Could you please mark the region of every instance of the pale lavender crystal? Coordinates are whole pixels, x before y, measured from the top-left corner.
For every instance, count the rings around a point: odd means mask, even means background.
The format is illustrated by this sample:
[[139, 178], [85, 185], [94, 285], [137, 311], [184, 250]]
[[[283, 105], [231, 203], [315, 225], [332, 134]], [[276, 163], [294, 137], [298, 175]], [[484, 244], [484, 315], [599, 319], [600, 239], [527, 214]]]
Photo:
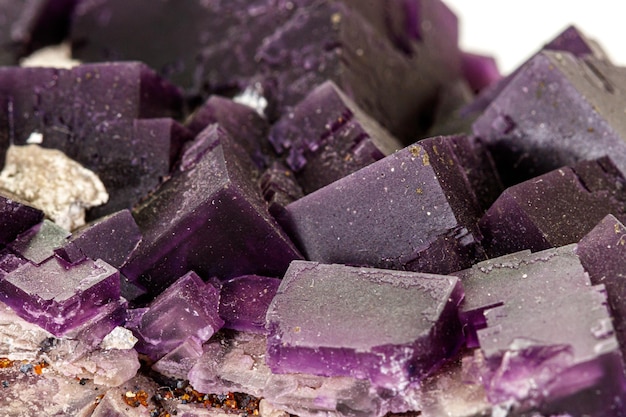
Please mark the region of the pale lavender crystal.
[[194, 272], [189, 272], [177, 280], [166, 290], [158, 296], [140, 316], [131, 320], [126, 326], [133, 329], [140, 340], [137, 346], [137, 350], [148, 355], [153, 359], [158, 359], [179, 346], [189, 338], [195, 338], [201, 343], [205, 342], [225, 324], [218, 314], [219, 304], [219, 293], [217, 289], [204, 283]]
[[545, 412], [556, 413], [572, 412], [595, 416], [622, 415], [626, 390], [623, 361], [606, 306], [605, 286], [591, 286], [587, 275], [574, 251], [575, 245], [530, 254], [526, 251], [479, 263], [470, 269], [457, 273], [465, 287], [465, 300], [461, 307], [461, 315], [470, 334], [475, 330], [480, 351], [477, 360], [475, 378], [481, 377], [491, 403], [513, 401], [519, 410], [539, 409]]
[[473, 352], [469, 350], [464, 350], [452, 360], [444, 364], [441, 368], [421, 382], [420, 387], [421, 400], [422, 404], [419, 410], [419, 417], [472, 417], [498, 415], [492, 409], [492, 405], [487, 398], [483, 385], [471, 372], [475, 370], [466, 365], [473, 362]]
[[[279, 219], [308, 260], [330, 263], [341, 263], [382, 268], [415, 270], [424, 272], [447, 273], [468, 267], [477, 259], [485, 259], [481, 249], [476, 242], [477, 222], [482, 210], [461, 165], [455, 162], [450, 167], [447, 157], [442, 165], [439, 160], [437, 144], [439, 139], [433, 138], [410, 146], [347, 176], [288, 205]], [[448, 150], [441, 148], [445, 156]], [[453, 194], [460, 190], [462, 194]]]
[[[156, 392], [159, 387], [157, 383], [145, 376], [139, 374], [118, 387], [112, 388], [105, 392], [98, 401], [90, 417], [146, 417], [150, 415], [148, 407], [142, 405], [138, 403], [138, 407], [130, 407], [125, 399], [133, 399], [127, 397], [127, 394], [134, 395], [139, 391], [150, 392]], [[153, 408], [153, 402], [148, 403]]]
[[72, 235], [68, 243], [63, 246], [62, 250], [64, 259], [71, 263], [78, 262], [85, 258], [101, 259], [117, 268], [122, 267], [128, 259], [141, 240], [141, 233], [129, 210], [121, 210], [86, 226]]
[[484, 239], [483, 244], [490, 256], [497, 256], [526, 249], [536, 251], [577, 242], [609, 213], [613, 213], [619, 218], [626, 216], [626, 179], [615, 167], [610, 159], [602, 158], [594, 161], [583, 161], [571, 167], [564, 167], [508, 188], [495, 202], [479, 222]]
[[258, 332], [265, 333], [265, 316], [270, 303], [275, 295], [280, 283], [280, 279], [260, 276], [256, 275], [247, 275], [231, 279], [222, 283], [220, 291], [220, 306], [219, 308], [220, 316], [225, 322], [224, 327], [241, 331]]
[[223, 394], [234, 391], [245, 392], [258, 397], [263, 397], [266, 402], [276, 409], [301, 417], [317, 417], [321, 415], [337, 417], [375, 417], [390, 416], [389, 412], [404, 412], [421, 409], [421, 392], [413, 387], [401, 390], [398, 386], [391, 390], [380, 389], [367, 380], [348, 377], [326, 377], [303, 373], [276, 374], [271, 371], [265, 362], [266, 350], [266, 339], [264, 335], [236, 332], [230, 335], [214, 338], [204, 345], [204, 351], [188, 374], [188, 378], [192, 386], [199, 391]]
[[64, 245], [66, 239], [70, 236], [69, 232], [46, 219], [41, 223], [35, 226], [23, 233], [14, 241], [8, 246], [16, 253], [35, 264], [40, 264], [54, 255], [54, 250]]
[[120, 297], [119, 272], [114, 268], [100, 260], [95, 261], [87, 260], [67, 268], [65, 263], [53, 256], [38, 266], [28, 263], [23, 265], [7, 275], [0, 282], [0, 293], [3, 301], [12, 308], [22, 317], [37, 324], [57, 336], [62, 335], [97, 316], [103, 309], [107, 309], [110, 303], [118, 301]]
[[92, 349], [100, 344], [105, 337], [116, 327], [125, 324], [128, 304], [125, 298], [121, 297], [101, 306], [95, 316], [91, 317], [86, 321], [63, 334], [64, 337], [79, 340], [83, 346]]
[[457, 320], [457, 307], [463, 296], [462, 286], [456, 278], [429, 274], [352, 267], [341, 265], [327, 265], [304, 261], [294, 261], [285, 275], [267, 313], [268, 344], [267, 363], [273, 371], [279, 373], [300, 372], [328, 376], [347, 376], [371, 380], [373, 384], [391, 389], [401, 389], [427, 375], [453, 353], [462, 341], [461, 329]]
[[0, 197], [0, 244], [5, 245], [13, 241], [19, 235], [42, 221], [44, 216], [43, 212], [9, 195], [5, 192], [1, 192]]
[[132, 280], [141, 282], [151, 293], [158, 293], [168, 286], [173, 280], [192, 269], [205, 279], [215, 276], [224, 279], [247, 274], [257, 274], [269, 276], [281, 276], [287, 268], [290, 261], [301, 257], [289, 239], [271, 216], [254, 182], [252, 160], [236, 151], [241, 148], [233, 144], [227, 133], [213, 124], [203, 131], [207, 136], [206, 147], [188, 151], [182, 159], [191, 161], [186, 170], [177, 172], [140, 206], [136, 209], [135, 218], [143, 235], [143, 240], [122, 272]]
[[203, 354], [202, 342], [193, 337], [189, 337], [184, 342], [161, 358], [152, 366], [152, 370], [168, 377], [183, 380], [188, 379], [188, 374]]
[[309, 193], [345, 176], [394, 152], [402, 147], [400, 143], [376, 121], [362, 110], [332, 81], [327, 81], [314, 89], [290, 111], [286, 113], [271, 129], [269, 139], [277, 152], [286, 156], [286, 163], [296, 174], [299, 182], [305, 193]]
[[102, 391], [104, 387], [97, 387], [90, 383], [81, 384], [76, 380], [63, 377], [50, 372], [43, 377], [32, 371], [20, 372], [18, 367], [0, 369], [0, 381], [2, 381], [2, 397], [0, 401], [3, 416], [18, 417], [51, 416], [90, 416], [94, 406], [94, 393]]
[[626, 296], [626, 278], [624, 274], [626, 270], [626, 226], [610, 213], [595, 227], [578, 242], [576, 252], [583, 266], [588, 274], [592, 284], [604, 284], [606, 288], [608, 301], [617, 338], [620, 344], [622, 355], [626, 358], [626, 304], [624, 300]]

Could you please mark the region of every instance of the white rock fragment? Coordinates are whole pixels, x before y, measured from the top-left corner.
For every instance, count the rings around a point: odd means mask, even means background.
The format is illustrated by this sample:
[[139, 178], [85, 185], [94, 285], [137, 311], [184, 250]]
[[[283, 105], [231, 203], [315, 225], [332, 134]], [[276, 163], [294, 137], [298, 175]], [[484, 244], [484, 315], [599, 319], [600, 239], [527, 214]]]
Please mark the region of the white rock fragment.
[[39, 144], [43, 143], [43, 134], [42, 134], [38, 132], [32, 132], [29, 137], [26, 141], [27, 144]]
[[67, 230], [72, 231], [85, 224], [85, 215], [86, 209], [107, 203], [109, 196], [104, 186], [96, 174], [77, 163], [58, 150], [43, 148], [36, 144], [21, 146], [10, 146], [7, 152], [5, 166], [0, 175], [0, 189], [5, 189], [40, 209], [52, 220], [57, 224]]
[[64, 68], [68, 69], [80, 65], [80, 61], [71, 58], [71, 48], [68, 42], [50, 46], [37, 50], [30, 55], [20, 60], [20, 66], [25, 67], [43, 67]]
[[123, 327], [119, 326], [113, 329], [108, 335], [106, 335], [100, 344], [100, 348], [104, 350], [117, 349], [123, 350], [128, 349], [132, 349], [138, 340], [131, 331]]
[[140, 367], [138, 356], [136, 350], [120, 350], [116, 349], [108, 350], [102, 350], [98, 349], [76, 358], [68, 358], [66, 361], [61, 359], [51, 362], [50, 367], [60, 374], [71, 378], [86, 379], [93, 380], [94, 384], [112, 387], [121, 385], [135, 376]]
[[260, 116], [265, 118], [265, 110], [267, 107], [268, 103], [267, 99], [263, 95], [261, 84], [257, 83], [252, 86], [248, 86], [243, 92], [233, 97], [233, 101], [250, 107], [256, 111]]

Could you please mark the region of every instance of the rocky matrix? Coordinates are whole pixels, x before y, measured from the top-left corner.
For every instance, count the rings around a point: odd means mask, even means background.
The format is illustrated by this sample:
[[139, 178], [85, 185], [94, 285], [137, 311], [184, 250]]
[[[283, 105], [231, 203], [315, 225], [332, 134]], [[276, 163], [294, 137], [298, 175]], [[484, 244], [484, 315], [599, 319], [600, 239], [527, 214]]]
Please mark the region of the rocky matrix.
[[28, 0], [0, 2], [0, 250], [0, 416], [166, 417], [176, 416], [361, 417], [423, 416], [626, 417], [626, 283], [626, 127], [624, 121], [626, 69], [613, 65], [599, 46], [574, 26], [566, 29], [512, 73], [501, 77], [493, 59], [458, 49], [458, 20], [440, 0], [162, 0]]

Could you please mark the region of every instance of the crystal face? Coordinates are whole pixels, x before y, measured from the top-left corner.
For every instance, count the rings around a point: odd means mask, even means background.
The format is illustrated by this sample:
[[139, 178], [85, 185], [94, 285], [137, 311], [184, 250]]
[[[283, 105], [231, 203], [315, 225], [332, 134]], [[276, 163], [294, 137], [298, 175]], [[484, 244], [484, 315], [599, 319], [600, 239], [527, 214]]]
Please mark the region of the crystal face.
[[485, 237], [483, 244], [492, 257], [525, 249], [536, 251], [575, 243], [594, 227], [606, 215], [612, 213], [622, 219], [626, 213], [626, 194], [624, 190], [626, 179], [616, 168], [611, 159], [607, 157], [592, 161], [583, 161], [571, 167], [564, 167], [513, 186], [504, 191], [481, 219], [479, 225]]
[[[327, 263], [342, 263], [384, 268], [417, 270], [438, 273], [449, 273], [470, 265], [475, 258], [481, 259], [483, 255], [476, 243], [475, 231], [480, 208], [468, 185], [463, 187], [464, 195], [458, 195], [459, 199], [468, 198], [464, 205], [461, 200], [447, 199], [457, 185], [449, 178], [462, 179], [462, 172], [440, 171], [428, 152], [427, 145], [418, 144], [410, 146], [318, 190], [286, 206], [279, 219], [309, 260]], [[448, 262], [437, 262], [443, 256]]]
[[155, 359], [159, 358], [176, 348], [190, 338], [194, 338], [200, 343], [206, 342], [213, 334], [223, 326], [224, 322], [219, 316], [218, 312], [219, 304], [219, 295], [217, 290], [213, 287], [204, 283], [194, 272], [189, 272], [177, 280], [166, 290], [157, 297], [141, 315], [135, 330], [140, 340], [138, 350]]
[[150, 291], [158, 293], [171, 284], [173, 280], [191, 270], [207, 278], [214, 276], [225, 279], [247, 274], [279, 276], [286, 270], [290, 261], [301, 257], [296, 248], [270, 214], [255, 186], [252, 176], [253, 165], [250, 159], [243, 159], [240, 150], [226, 132], [213, 125], [207, 128], [206, 147], [190, 148], [182, 159], [194, 161], [185, 171], [179, 171], [136, 210], [135, 217], [144, 239], [122, 271], [125, 275], [147, 287]]
[[107, 304], [116, 301], [120, 298], [119, 279], [119, 271], [102, 261], [86, 260], [67, 269], [55, 256], [38, 265], [27, 263], [6, 275], [0, 283], [0, 292], [3, 302], [10, 306], [21, 316], [38, 324], [55, 335], [60, 335], [97, 315], [99, 310], [106, 308]]
[[[575, 252], [576, 244], [534, 253], [519, 252], [479, 263], [468, 270], [457, 272], [465, 288], [466, 298], [461, 307], [461, 317], [469, 331], [471, 342], [480, 348], [481, 359], [477, 360], [478, 379], [483, 378], [489, 399], [495, 403], [513, 400], [524, 404], [541, 403], [547, 397], [556, 404], [561, 403], [572, 409], [572, 402], [581, 410], [604, 407], [607, 412], [621, 406], [625, 379], [620, 349], [607, 307], [607, 295], [604, 285], [591, 286], [589, 277]], [[606, 367], [617, 367], [615, 373], [606, 373]], [[584, 402], [578, 395], [578, 391], [587, 392]], [[569, 378], [574, 378], [575, 384], [570, 383]]]
[[328, 376], [350, 376], [362, 379], [370, 379], [375, 384], [392, 389], [404, 386], [430, 372], [460, 344], [461, 336], [455, 310], [464, 294], [457, 278], [416, 273], [320, 264], [306, 261], [294, 261], [285, 275], [267, 313], [268, 345], [268, 364], [274, 372], [302, 372]]

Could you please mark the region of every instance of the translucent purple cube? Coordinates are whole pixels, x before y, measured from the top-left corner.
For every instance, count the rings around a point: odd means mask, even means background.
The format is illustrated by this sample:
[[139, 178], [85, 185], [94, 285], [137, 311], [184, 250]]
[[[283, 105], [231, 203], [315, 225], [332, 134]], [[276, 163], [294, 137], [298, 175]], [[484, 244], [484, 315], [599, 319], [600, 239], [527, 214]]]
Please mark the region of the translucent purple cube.
[[480, 349], [472, 376], [483, 384], [489, 399], [493, 404], [506, 403], [521, 411], [540, 410], [547, 415], [558, 415], [569, 412], [573, 415], [622, 415], [626, 388], [623, 360], [607, 306], [606, 290], [603, 285], [592, 286], [575, 252], [575, 244], [534, 253], [526, 251], [484, 261], [467, 270], [456, 272], [465, 289], [465, 299], [461, 307], [461, 318], [468, 336], [468, 345], [475, 343]]
[[87, 260], [69, 267], [55, 256], [38, 265], [26, 263], [8, 274], [0, 282], [0, 293], [3, 302], [10, 306], [19, 315], [25, 319], [38, 325], [57, 336], [61, 336], [65, 333], [97, 316], [101, 310], [106, 309], [108, 304], [119, 302], [120, 296], [119, 271], [102, 261]]
[[206, 284], [193, 272], [189, 272], [177, 280], [165, 291], [158, 296], [141, 315], [128, 324], [133, 327], [140, 341], [137, 350], [148, 355], [153, 359], [159, 359], [182, 344], [189, 338], [194, 338], [200, 343], [206, 342], [213, 334], [223, 326], [224, 322], [219, 316], [219, 292], [213, 286]]
[[275, 373], [308, 373], [327, 376], [350, 376], [361, 379], [369, 379], [376, 385], [398, 390], [428, 374], [453, 353], [462, 341], [461, 329], [457, 316], [457, 306], [464, 295], [460, 281], [453, 277], [407, 272], [352, 267], [341, 265], [328, 265], [304, 261], [294, 261], [285, 275], [267, 313], [268, 344], [267, 363]]
[[225, 322], [224, 327], [240, 331], [245, 331], [257, 333], [265, 333], [266, 316], [267, 310], [280, 284], [281, 280], [277, 278], [266, 277], [255, 275], [246, 275], [228, 280], [222, 283], [220, 290], [220, 316]]

